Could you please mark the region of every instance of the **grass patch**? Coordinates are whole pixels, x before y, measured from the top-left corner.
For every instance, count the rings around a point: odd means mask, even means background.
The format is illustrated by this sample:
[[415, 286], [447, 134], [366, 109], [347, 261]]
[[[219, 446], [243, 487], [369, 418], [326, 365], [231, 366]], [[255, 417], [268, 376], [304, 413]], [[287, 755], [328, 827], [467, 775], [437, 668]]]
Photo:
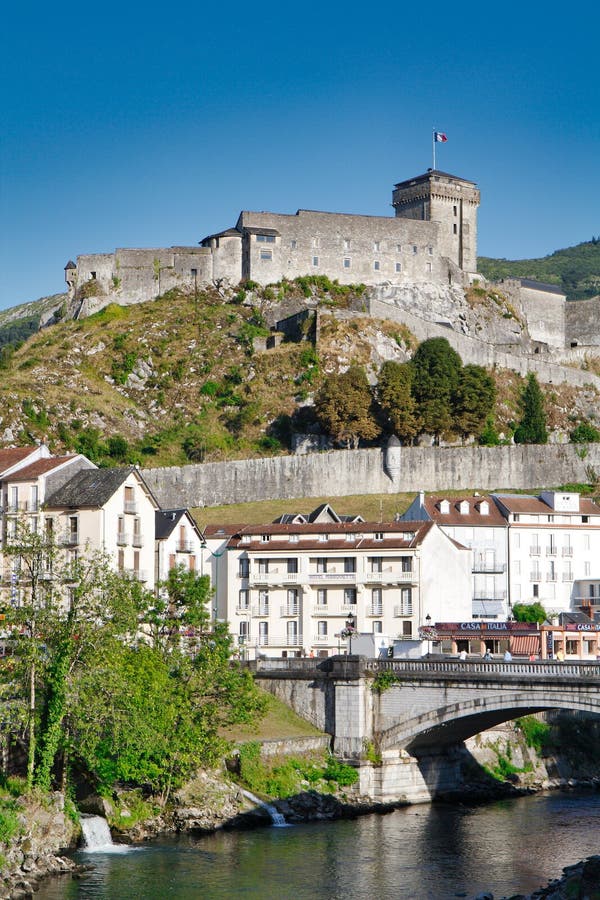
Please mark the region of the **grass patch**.
[[112, 827], [119, 828], [128, 829], [157, 815], [160, 811], [159, 807], [153, 804], [149, 801], [143, 799], [141, 792], [137, 790], [119, 793], [118, 798], [118, 802], [114, 803], [113, 810], [107, 817], [109, 823]]
[[516, 725], [521, 731], [524, 737], [527, 746], [533, 748], [539, 755], [543, 755], [544, 751], [547, 747], [550, 741], [551, 726], [546, 723], [540, 721], [533, 716], [526, 716], [516, 720]]
[[300, 717], [289, 707], [273, 695], [267, 692], [261, 692], [265, 698], [266, 706], [264, 717], [252, 727], [246, 726], [238, 726], [230, 728], [223, 732], [223, 737], [230, 741], [239, 742], [251, 740], [273, 740], [287, 738], [313, 736], [322, 733], [315, 727]]
[[251, 742], [241, 746], [239, 750], [239, 778], [253, 792], [272, 799], [286, 798], [310, 789], [316, 790], [322, 793], [334, 793], [341, 788], [354, 784], [358, 779], [358, 770], [328, 755], [309, 754], [302, 756], [276, 756], [265, 759], [261, 758], [261, 750], [259, 742]]

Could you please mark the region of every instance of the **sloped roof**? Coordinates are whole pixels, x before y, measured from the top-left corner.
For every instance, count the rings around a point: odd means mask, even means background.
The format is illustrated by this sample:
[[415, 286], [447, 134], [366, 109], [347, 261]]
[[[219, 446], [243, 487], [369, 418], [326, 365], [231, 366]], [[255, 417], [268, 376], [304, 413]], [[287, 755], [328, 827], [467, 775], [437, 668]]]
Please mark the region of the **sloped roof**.
[[550, 514], [559, 515], [563, 514], [567, 515], [571, 513], [600, 516], [600, 508], [591, 499], [580, 496], [579, 503], [579, 509], [575, 511], [563, 511], [555, 509], [538, 497], [530, 495], [494, 494], [493, 499], [511, 513], [545, 515]]
[[[468, 497], [462, 497], [458, 498], [445, 495], [430, 495], [425, 497], [423, 502], [426, 511], [433, 521], [440, 525], [452, 526], [485, 527], [505, 527], [507, 523], [504, 517], [494, 502], [491, 497], [475, 495]], [[439, 508], [439, 504], [444, 500], [449, 502], [449, 513], [442, 513]], [[480, 512], [478, 508], [482, 502], [487, 502], [488, 508], [488, 514]], [[468, 506], [468, 513], [461, 513], [460, 505], [466, 502]]]
[[6, 482], [22, 481], [31, 480], [62, 466], [66, 463], [77, 458], [77, 454], [73, 454], [64, 457], [44, 458], [36, 461], [17, 470], [6, 478]]
[[155, 536], [157, 540], [165, 539], [170, 536], [177, 525], [185, 518], [202, 541], [203, 535], [195, 520], [187, 508], [177, 508], [175, 509], [160, 509], [155, 511]]
[[0, 476], [4, 470], [5, 471], [35, 452], [39, 448], [27, 447], [18, 447], [14, 448], [0, 449]]
[[287, 513], [283, 514], [273, 521], [276, 524], [300, 524], [317, 523], [321, 524], [346, 522], [351, 523], [365, 522], [361, 515], [341, 515], [336, 513], [332, 506], [328, 503], [323, 503], [309, 513]]
[[135, 467], [121, 467], [87, 470], [83, 470], [78, 473], [64, 485], [47, 498], [45, 504], [45, 508], [93, 508], [103, 506], [123, 483]]

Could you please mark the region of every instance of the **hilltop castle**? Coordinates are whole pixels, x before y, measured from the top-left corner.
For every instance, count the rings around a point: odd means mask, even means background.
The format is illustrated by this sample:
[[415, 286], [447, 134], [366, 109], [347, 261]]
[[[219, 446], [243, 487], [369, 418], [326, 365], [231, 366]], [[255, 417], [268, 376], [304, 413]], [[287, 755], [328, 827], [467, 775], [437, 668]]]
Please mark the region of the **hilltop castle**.
[[71, 293], [82, 292], [89, 301], [94, 295], [93, 289], [81, 290], [88, 280], [97, 282], [97, 296], [115, 294], [119, 303], [139, 303], [176, 286], [201, 286], [224, 280], [236, 284], [247, 278], [263, 285], [307, 274], [325, 274], [347, 284], [466, 283], [476, 271], [477, 217], [480, 195], [475, 183], [430, 168], [424, 175], [396, 184], [391, 197], [396, 216], [370, 216], [299, 210], [294, 214], [242, 211], [235, 226], [204, 238], [198, 247], [176, 247], [156, 249], [117, 249], [114, 253], [82, 255], [65, 267], [65, 277]]
[[[64, 266], [72, 316], [88, 315], [112, 301], [125, 306], [150, 300], [175, 287], [192, 290], [212, 285], [236, 285], [245, 279], [264, 285], [305, 275], [325, 275], [344, 284], [361, 283], [403, 296], [396, 304], [414, 310], [420, 305], [426, 306], [424, 317], [453, 328], [456, 324], [440, 313], [441, 306], [456, 307], [457, 294], [481, 277], [477, 275], [477, 213], [481, 195], [474, 182], [432, 168], [423, 174], [396, 184], [391, 195], [395, 216], [369, 216], [299, 209], [295, 214], [241, 211], [235, 226], [203, 238], [198, 245], [151, 249], [118, 249], [111, 253], [81, 255]], [[555, 350], [600, 344], [597, 300], [568, 304], [559, 287], [512, 279], [499, 287], [521, 312], [533, 341]], [[507, 344], [507, 338], [493, 335], [486, 339], [492, 343]], [[429, 301], [432, 294], [443, 300], [438, 308]]]

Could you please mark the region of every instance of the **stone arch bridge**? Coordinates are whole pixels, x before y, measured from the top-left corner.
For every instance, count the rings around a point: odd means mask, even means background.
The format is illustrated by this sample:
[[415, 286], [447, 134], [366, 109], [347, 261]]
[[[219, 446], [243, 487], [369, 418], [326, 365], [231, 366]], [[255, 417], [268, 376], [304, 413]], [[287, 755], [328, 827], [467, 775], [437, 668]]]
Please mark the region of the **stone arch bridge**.
[[[269, 659], [256, 661], [256, 677], [260, 685], [290, 705], [300, 715], [331, 736], [335, 754], [360, 766], [362, 791], [378, 800], [429, 800], [437, 792], [455, 787], [459, 772], [451, 751], [471, 736], [506, 721], [537, 712], [560, 709], [600, 715], [600, 663], [521, 662], [464, 662], [457, 660], [373, 660], [362, 657], [339, 656], [326, 659]], [[365, 748], [374, 748], [383, 762], [376, 767], [365, 762]], [[381, 693], [374, 689], [378, 682], [387, 686]]]

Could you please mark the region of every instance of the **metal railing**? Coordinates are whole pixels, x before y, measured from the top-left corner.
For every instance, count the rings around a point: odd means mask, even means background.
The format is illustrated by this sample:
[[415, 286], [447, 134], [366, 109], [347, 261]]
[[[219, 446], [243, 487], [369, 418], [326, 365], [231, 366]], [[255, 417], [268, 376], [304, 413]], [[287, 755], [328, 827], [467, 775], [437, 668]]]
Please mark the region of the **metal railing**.
[[129, 501], [125, 500], [124, 503], [124, 514], [137, 514], [138, 510], [138, 505], [136, 501]]
[[191, 553], [193, 548], [193, 541], [179, 540], [176, 546], [176, 552], [183, 553]]
[[280, 607], [280, 614], [282, 617], [291, 616], [299, 616], [299, 604], [288, 604]]
[[394, 606], [394, 617], [412, 616], [413, 612], [412, 604], [404, 604], [406, 605]]

